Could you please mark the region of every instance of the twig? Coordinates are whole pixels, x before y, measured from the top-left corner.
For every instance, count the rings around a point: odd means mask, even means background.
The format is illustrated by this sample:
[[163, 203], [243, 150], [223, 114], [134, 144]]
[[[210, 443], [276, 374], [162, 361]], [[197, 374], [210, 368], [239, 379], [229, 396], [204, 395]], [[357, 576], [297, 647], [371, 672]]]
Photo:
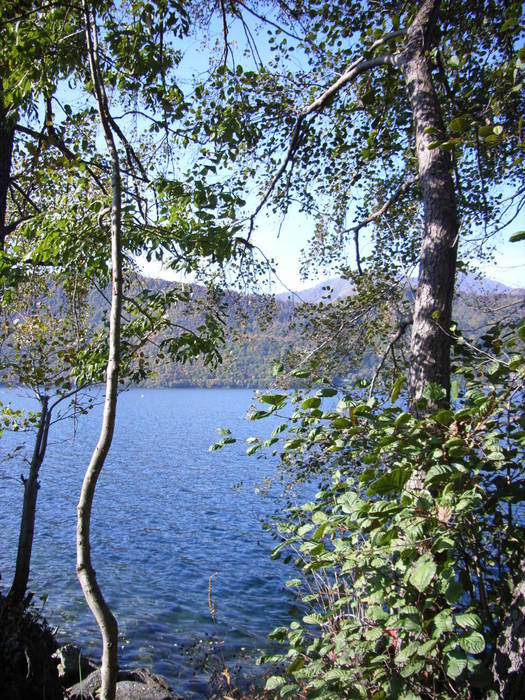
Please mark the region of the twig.
[[406, 328], [412, 324], [412, 320], [405, 320], [400, 323], [397, 332], [390, 342], [387, 348], [383, 354], [379, 363], [374, 372], [370, 385], [368, 396], [369, 400], [372, 396], [374, 387], [380, 372], [382, 369], [388, 355], [405, 332]]
[[213, 602], [212, 593], [212, 579], [218, 576], [218, 572], [214, 572], [213, 574], [209, 576], [208, 593], [208, 603], [211, 617], [214, 624], [216, 624], [215, 613], [215, 607]]

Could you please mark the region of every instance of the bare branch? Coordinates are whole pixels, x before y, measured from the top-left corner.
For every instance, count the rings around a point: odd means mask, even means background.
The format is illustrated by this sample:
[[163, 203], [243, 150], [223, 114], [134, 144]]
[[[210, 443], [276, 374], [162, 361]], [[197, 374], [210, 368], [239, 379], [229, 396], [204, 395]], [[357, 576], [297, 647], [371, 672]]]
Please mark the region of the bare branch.
[[382, 54], [366, 61], [362, 56], [349, 66], [349, 67], [323, 94], [302, 111], [302, 117], [315, 112], [320, 111], [329, 101], [332, 97], [338, 93], [340, 89], [360, 75], [376, 67], [384, 65], [390, 65], [395, 66], [397, 63], [397, 57], [392, 54]]
[[10, 187], [16, 189], [22, 197], [25, 200], [34, 208], [37, 213], [41, 213], [41, 209], [39, 207], [23, 189], [14, 179], [10, 183]]
[[221, 14], [222, 18], [223, 34], [224, 45], [222, 61], [225, 66], [227, 65], [227, 60], [229, 48], [228, 31], [228, 26], [227, 21], [226, 10], [224, 0], [220, 0]]
[[248, 236], [248, 241], [250, 238], [253, 230], [255, 218], [267, 201], [274, 189], [277, 183], [285, 171], [289, 163], [293, 158], [298, 146], [301, 126], [306, 115], [300, 115], [297, 120], [294, 128], [287, 153], [283, 162], [272, 179], [263, 196], [250, 218], [250, 226]]
[[409, 178], [398, 187], [390, 198], [377, 210], [361, 221], [345, 230], [344, 233], [355, 233], [384, 214], [409, 188], [419, 180], [419, 176], [413, 176]]
[[89, 163], [82, 159], [67, 147], [64, 141], [58, 136], [54, 130], [47, 134], [41, 133], [21, 124], [16, 124], [14, 130], [32, 137], [39, 141], [44, 141], [49, 144], [54, 146], [70, 161], [80, 162], [84, 163], [89, 174], [100, 188], [102, 192], [107, 193], [106, 189], [104, 185], [97, 175], [92, 170]]
[[[377, 67], [385, 65], [398, 66], [398, 56], [391, 54], [382, 54], [370, 59], [366, 59], [362, 56], [351, 64], [340, 77], [313, 102], [302, 110], [297, 118], [291, 137], [289, 148], [281, 165], [272, 179], [257, 207], [250, 217], [249, 239], [253, 230], [255, 218], [268, 200], [277, 183], [287, 168], [289, 163], [292, 162], [299, 143], [301, 127], [306, 117], [315, 112], [320, 112], [335, 95], [346, 85], [352, 82], [360, 75]], [[373, 50], [390, 39], [405, 34], [404, 30], [398, 30], [383, 37], [372, 44], [369, 51]]]
[[374, 386], [381, 371], [388, 355], [403, 335], [408, 327], [412, 324], [412, 320], [404, 320], [400, 322], [397, 332], [390, 342], [382, 356], [378, 365], [375, 370], [370, 384], [368, 396], [371, 398], [373, 394]]
[[356, 262], [357, 269], [359, 276], [363, 276], [363, 272], [361, 264], [361, 260], [359, 242], [359, 229], [354, 230], [354, 243]]
[[236, 0], [236, 4], [242, 7], [250, 14], [261, 21], [279, 30], [283, 34], [291, 38], [300, 42], [306, 42], [306, 39], [292, 33], [285, 29], [280, 25], [274, 22], [267, 17], [258, 13], [240, 0]]

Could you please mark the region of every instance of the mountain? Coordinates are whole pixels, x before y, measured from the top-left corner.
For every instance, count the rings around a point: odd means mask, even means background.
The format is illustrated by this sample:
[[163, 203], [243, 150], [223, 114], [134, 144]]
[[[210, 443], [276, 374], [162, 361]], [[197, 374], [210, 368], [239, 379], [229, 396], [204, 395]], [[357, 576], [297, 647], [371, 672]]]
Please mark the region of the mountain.
[[281, 302], [292, 301], [295, 303], [311, 303], [315, 304], [328, 301], [333, 302], [337, 300], [343, 299], [353, 294], [354, 290], [354, 286], [350, 281], [339, 278], [331, 278], [314, 285], [313, 287], [295, 292], [284, 292], [276, 295], [276, 299]]
[[[335, 278], [320, 283], [295, 295], [285, 293], [272, 297], [261, 295], [246, 295], [230, 290], [225, 293], [222, 303], [226, 332], [226, 345], [221, 349], [222, 363], [213, 371], [201, 361], [183, 364], [165, 360], [154, 364], [155, 346], [146, 346], [143, 351], [150, 358], [154, 373], [147, 383], [156, 386], [199, 386], [204, 387], [221, 386], [263, 388], [272, 385], [272, 360], [282, 360], [289, 354], [305, 348], [305, 338], [300, 333], [305, 321], [304, 304], [335, 303], [346, 298], [353, 293], [353, 286], [347, 281]], [[454, 317], [465, 334], [477, 337], [495, 318], [495, 310], [514, 318], [522, 318], [525, 305], [525, 289], [510, 289], [499, 283], [469, 275], [460, 275], [454, 313]], [[180, 303], [169, 311], [169, 317], [173, 324], [195, 330], [203, 322], [206, 311], [206, 293], [203, 287], [193, 286], [195, 301], [190, 305]], [[90, 325], [98, 328], [107, 314], [107, 303], [100, 294], [93, 291], [89, 299]], [[138, 277], [133, 286], [135, 293], [143, 286], [152, 291], [169, 291], [176, 284], [164, 280]], [[51, 296], [59, 307], [60, 290], [54, 290]], [[375, 364], [375, 357], [369, 356], [369, 364]], [[328, 287], [333, 290], [329, 300]], [[163, 338], [153, 337], [157, 343]]]
[[[158, 368], [156, 376], [149, 382], [156, 385], [173, 386], [187, 385], [208, 386], [269, 387], [272, 383], [272, 360], [281, 360], [288, 354], [304, 346], [304, 338], [299, 333], [305, 317], [296, 311], [302, 304], [333, 303], [342, 300], [353, 293], [353, 287], [348, 281], [334, 278], [292, 295], [286, 292], [273, 297], [252, 295], [246, 296], [230, 290], [225, 295], [227, 331], [227, 342], [222, 353], [223, 363], [212, 372], [200, 362], [193, 365], [168, 364]], [[476, 338], [495, 318], [494, 309], [504, 309], [503, 313], [519, 319], [525, 307], [525, 290], [510, 288], [496, 282], [461, 273], [455, 305], [454, 317], [462, 331]], [[172, 283], [156, 280], [155, 285], [170, 287]], [[169, 315], [177, 322], [177, 309]], [[333, 291], [328, 299], [328, 286]], [[369, 361], [375, 362], [372, 356]]]
[[[316, 284], [311, 287], [295, 292], [284, 292], [276, 295], [276, 299], [280, 301], [292, 301], [296, 303], [311, 303], [316, 304], [328, 301], [334, 302], [352, 295], [354, 291], [354, 286], [349, 280], [333, 277]], [[476, 296], [521, 293], [525, 290], [512, 288], [501, 283], [471, 272], [459, 272], [455, 291]], [[414, 277], [411, 281], [413, 285], [417, 285], [417, 281]]]

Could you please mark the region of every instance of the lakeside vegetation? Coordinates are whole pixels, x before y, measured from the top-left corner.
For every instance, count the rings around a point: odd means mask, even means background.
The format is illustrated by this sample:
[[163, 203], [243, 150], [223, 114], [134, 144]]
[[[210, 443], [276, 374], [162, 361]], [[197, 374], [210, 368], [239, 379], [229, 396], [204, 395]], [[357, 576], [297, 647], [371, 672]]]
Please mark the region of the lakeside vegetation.
[[[2, 596], [0, 614], [10, 621], [1, 641], [3, 683], [13, 699], [63, 696], [48, 651], [47, 629], [32, 663], [26, 633], [34, 635], [28, 585], [40, 473], [56, 416], [86, 413], [93, 405], [86, 388], [104, 382], [105, 402], [99, 438], [86, 469], [77, 509], [77, 576], [87, 603], [98, 624], [104, 648], [99, 672], [91, 680], [103, 700], [114, 700], [118, 681], [118, 624], [96, 575], [90, 544], [95, 494], [118, 420], [118, 392], [122, 384], [273, 385], [251, 416], [254, 421], [283, 413], [289, 417], [264, 440], [252, 439], [247, 452], [272, 449], [290, 479], [319, 478], [317, 499], [284, 512], [276, 525], [276, 557], [286, 550], [300, 572], [290, 583], [307, 614], [272, 634], [285, 645], [264, 692], [279, 698], [514, 699], [525, 695], [524, 353], [523, 298], [519, 292], [482, 299], [454, 293], [458, 274], [490, 256], [498, 234], [517, 247], [525, 237], [515, 226], [525, 205], [523, 4], [511, 1], [299, 2], [112, 0], [4, 0], [0, 8], [0, 245], [2, 375], [32, 390], [40, 409], [28, 417], [2, 406], [2, 430], [21, 426], [34, 432], [34, 451], [22, 477], [24, 497], [14, 578]], [[352, 283], [352, 294], [333, 303], [292, 305], [256, 293], [272, 269], [271, 248], [261, 251], [255, 239], [268, 213], [312, 218], [314, 229], [301, 260], [303, 272], [318, 280], [326, 268]], [[141, 256], [196, 281], [188, 286], [136, 277]], [[207, 65], [187, 76], [184, 51], [200, 41]], [[325, 411], [322, 400], [338, 396], [337, 409]], [[224, 668], [224, 693], [235, 693]], [[226, 431], [218, 448], [236, 439]]]

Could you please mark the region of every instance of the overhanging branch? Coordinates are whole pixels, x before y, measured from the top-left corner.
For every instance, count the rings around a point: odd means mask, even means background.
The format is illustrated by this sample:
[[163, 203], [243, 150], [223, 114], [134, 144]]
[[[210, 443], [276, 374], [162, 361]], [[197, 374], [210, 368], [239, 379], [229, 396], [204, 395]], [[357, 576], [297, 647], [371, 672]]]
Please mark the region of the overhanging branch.
[[[290, 142], [285, 158], [272, 179], [253, 213], [249, 218], [250, 224], [248, 238], [249, 239], [253, 230], [255, 218], [266, 203], [286, 169], [292, 161], [299, 144], [301, 128], [305, 119], [311, 114], [319, 113], [344, 86], [352, 82], [360, 75], [380, 66], [388, 65], [397, 66], [399, 58], [398, 54], [387, 53], [367, 59], [363, 56], [354, 61], [334, 83], [329, 87], [315, 100], [302, 110], [297, 118], [291, 135]], [[386, 35], [375, 42], [367, 51], [367, 54], [392, 39], [405, 34], [405, 30], [397, 30]]]
[[374, 387], [378, 377], [383, 367], [387, 357], [397, 343], [402, 337], [408, 327], [412, 324], [412, 320], [402, 320], [400, 323], [396, 333], [389, 343], [378, 364], [375, 370], [370, 384], [368, 397], [371, 398], [373, 394]]
[[405, 181], [397, 188], [393, 194], [381, 207], [359, 222], [348, 228], [343, 233], [355, 233], [382, 216], [409, 188], [419, 180], [419, 176], [412, 176]]

